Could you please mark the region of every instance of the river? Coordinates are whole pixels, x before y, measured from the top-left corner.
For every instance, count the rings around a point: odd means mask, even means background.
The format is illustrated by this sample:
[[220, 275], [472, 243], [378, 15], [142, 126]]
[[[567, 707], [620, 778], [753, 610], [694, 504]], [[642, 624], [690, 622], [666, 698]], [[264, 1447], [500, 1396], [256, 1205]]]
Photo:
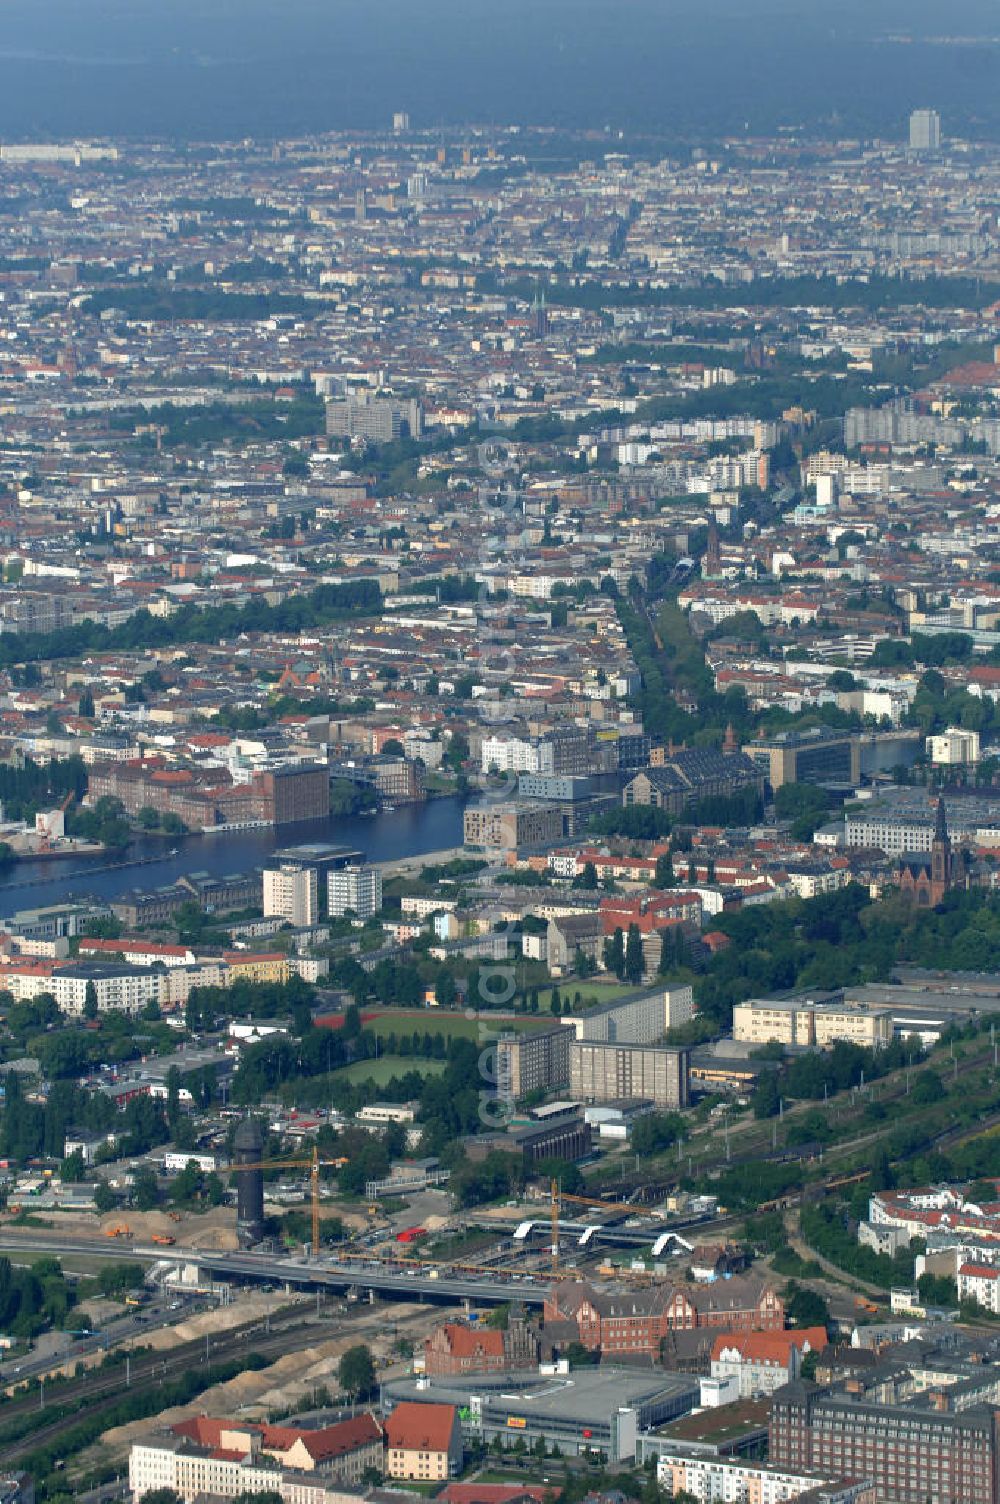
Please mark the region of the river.
[[8, 916], [19, 909], [41, 907], [86, 895], [109, 901], [134, 888], [147, 889], [171, 884], [187, 873], [202, 872], [220, 876], [246, 872], [263, 865], [275, 850], [311, 841], [326, 841], [359, 849], [373, 862], [391, 861], [461, 846], [463, 801], [453, 795], [366, 816], [333, 816], [326, 820], [213, 835], [194, 834], [170, 838], [139, 836], [130, 845], [127, 861], [143, 860], [143, 864], [113, 868], [95, 859], [92, 866], [78, 859], [23, 861], [0, 875], [0, 916]]

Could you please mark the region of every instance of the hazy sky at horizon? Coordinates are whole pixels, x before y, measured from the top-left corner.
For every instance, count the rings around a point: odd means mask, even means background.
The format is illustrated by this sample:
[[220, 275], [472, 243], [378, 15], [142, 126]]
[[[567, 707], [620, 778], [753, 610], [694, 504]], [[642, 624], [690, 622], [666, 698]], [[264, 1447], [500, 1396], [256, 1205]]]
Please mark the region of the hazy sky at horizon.
[[945, 9], [924, 0], [684, 0], [303, 0], [0, 0], [0, 135], [22, 137], [88, 134], [212, 136], [267, 135], [382, 125], [395, 107], [409, 109], [415, 125], [432, 126], [473, 121], [593, 126], [686, 136], [802, 123], [857, 134], [902, 134], [906, 113], [915, 105], [934, 104], [962, 133], [1000, 135], [1000, 14], [994, 0], [960, 0]]

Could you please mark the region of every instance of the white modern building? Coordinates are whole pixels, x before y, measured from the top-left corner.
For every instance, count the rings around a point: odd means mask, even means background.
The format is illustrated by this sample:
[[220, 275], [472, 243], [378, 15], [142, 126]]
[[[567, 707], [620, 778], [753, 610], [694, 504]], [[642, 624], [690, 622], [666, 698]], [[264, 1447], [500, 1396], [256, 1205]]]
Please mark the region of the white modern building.
[[55, 969], [44, 985], [38, 987], [34, 995], [41, 991], [49, 991], [62, 1012], [75, 1017], [83, 1017], [86, 1006], [88, 985], [93, 983], [98, 1013], [121, 1012], [137, 1017], [151, 1002], [160, 1005], [165, 989], [165, 973], [142, 967], [82, 963]]
[[671, 987], [659, 987], [634, 997], [615, 1000], [577, 1016], [563, 1016], [562, 1026], [572, 1028], [578, 1040], [614, 1042], [636, 1044], [653, 1044], [662, 1039], [668, 1030], [689, 1022], [694, 1016], [693, 989], [689, 984]]
[[660, 1455], [657, 1467], [657, 1481], [668, 1496], [686, 1494], [703, 1504], [784, 1504], [807, 1494], [811, 1500], [821, 1498], [825, 1504], [871, 1504], [875, 1496], [869, 1480], [837, 1480], [811, 1470], [794, 1472], [742, 1459], [732, 1460], [711, 1454], [706, 1455], [678, 1446], [675, 1450]]
[[962, 1263], [957, 1272], [957, 1287], [959, 1301], [971, 1301], [995, 1315], [1000, 1314], [1000, 1269], [983, 1264]]
[[980, 737], [978, 732], [954, 727], [950, 727], [941, 733], [928, 736], [925, 741], [926, 754], [934, 765], [958, 765], [977, 764], [980, 759]]
[[265, 916], [277, 916], [296, 927], [314, 926], [318, 919], [318, 878], [316, 868], [283, 864], [276, 868], [265, 868], [263, 875], [263, 911]]
[[909, 120], [909, 145], [912, 151], [937, 151], [941, 146], [941, 123], [939, 113], [933, 109], [923, 108], [912, 111]]
[[328, 911], [331, 917], [343, 917], [350, 909], [357, 918], [364, 920], [379, 912], [382, 906], [382, 874], [377, 867], [366, 865], [351, 865], [328, 874]]

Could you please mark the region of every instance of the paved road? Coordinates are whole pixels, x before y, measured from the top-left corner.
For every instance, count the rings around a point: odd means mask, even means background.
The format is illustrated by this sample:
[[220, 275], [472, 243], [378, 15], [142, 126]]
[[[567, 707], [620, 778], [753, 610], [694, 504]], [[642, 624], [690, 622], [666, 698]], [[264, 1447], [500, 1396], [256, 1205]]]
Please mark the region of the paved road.
[[[176, 1246], [168, 1251], [138, 1242], [128, 1244], [128, 1258], [149, 1261], [165, 1259], [196, 1263], [199, 1267], [223, 1278], [232, 1276], [269, 1283], [377, 1292], [385, 1296], [406, 1299], [474, 1300], [480, 1304], [503, 1303], [514, 1298], [527, 1305], [542, 1305], [549, 1281], [502, 1274], [480, 1276], [470, 1273], [440, 1274], [394, 1271], [361, 1260], [347, 1265], [328, 1255], [316, 1260], [273, 1254], [212, 1251]], [[6, 1247], [56, 1255], [74, 1253], [120, 1260], [124, 1254], [120, 1246], [109, 1247], [107, 1239], [89, 1239], [30, 1228], [8, 1228], [1, 1237]]]
[[183, 1302], [183, 1308], [175, 1313], [172, 1308], [181, 1303], [169, 1293], [165, 1298], [154, 1299], [142, 1308], [141, 1313], [129, 1312], [108, 1321], [92, 1335], [73, 1339], [67, 1335], [63, 1346], [13, 1361], [4, 1361], [0, 1369], [0, 1382], [21, 1381], [48, 1374], [97, 1352], [105, 1351], [131, 1339], [141, 1340], [150, 1330], [171, 1324], [171, 1318], [182, 1320], [206, 1307], [204, 1299], [190, 1296]]

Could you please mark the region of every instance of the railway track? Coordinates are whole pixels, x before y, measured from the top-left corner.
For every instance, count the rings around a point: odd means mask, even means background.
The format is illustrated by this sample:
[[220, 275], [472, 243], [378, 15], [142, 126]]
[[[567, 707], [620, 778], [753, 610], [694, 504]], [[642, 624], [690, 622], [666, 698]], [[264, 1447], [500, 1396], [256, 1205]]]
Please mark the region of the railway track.
[[169, 1352], [137, 1355], [130, 1363], [128, 1384], [124, 1364], [106, 1372], [98, 1370], [58, 1388], [51, 1396], [47, 1408], [73, 1407], [68, 1414], [60, 1414], [48, 1424], [44, 1423], [45, 1408], [40, 1408], [40, 1396], [35, 1393], [0, 1407], [0, 1430], [7, 1423], [33, 1412], [43, 1421], [22, 1437], [8, 1443], [0, 1443], [0, 1464], [11, 1464], [75, 1426], [81, 1418], [81, 1410], [73, 1401], [84, 1401], [87, 1416], [104, 1412], [128, 1395], [137, 1394], [194, 1371], [210, 1368], [252, 1351], [273, 1358], [302, 1344], [305, 1332], [316, 1326], [315, 1318], [304, 1318], [301, 1308], [286, 1314], [278, 1313], [270, 1319], [270, 1332], [259, 1319], [213, 1340], [189, 1342]]

